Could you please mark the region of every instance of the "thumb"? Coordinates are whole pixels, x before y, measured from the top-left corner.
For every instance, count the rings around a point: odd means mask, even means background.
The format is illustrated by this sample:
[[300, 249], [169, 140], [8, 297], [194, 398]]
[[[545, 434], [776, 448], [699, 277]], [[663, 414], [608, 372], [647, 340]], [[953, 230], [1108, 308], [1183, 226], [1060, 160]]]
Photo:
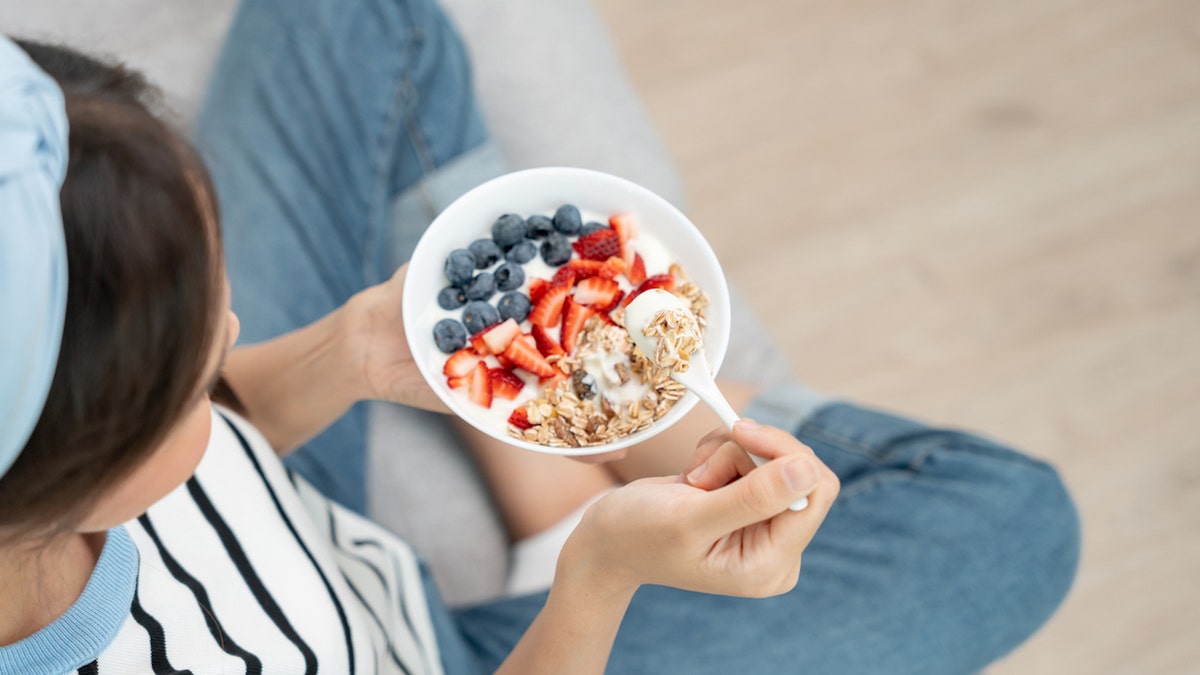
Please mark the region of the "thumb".
[[725, 534], [752, 524], [764, 521], [786, 511], [791, 503], [813, 492], [820, 481], [819, 469], [814, 458], [807, 454], [801, 454], [771, 461], [755, 469], [744, 477], [722, 488], [706, 493], [701, 515], [705, 522], [720, 534]]

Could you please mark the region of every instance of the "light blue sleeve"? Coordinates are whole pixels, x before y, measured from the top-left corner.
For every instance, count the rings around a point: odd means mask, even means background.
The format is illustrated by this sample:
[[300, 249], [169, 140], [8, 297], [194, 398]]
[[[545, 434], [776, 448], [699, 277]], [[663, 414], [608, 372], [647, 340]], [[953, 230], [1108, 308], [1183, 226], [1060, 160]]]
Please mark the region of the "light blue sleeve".
[[11, 41], [0, 35], [0, 476], [4, 475], [24, 445], [39, 416], [55, 371], [65, 314], [67, 283], [67, 265], [60, 210], [59, 193], [66, 167], [68, 130], [62, 93], [54, 81], [43, 72]]

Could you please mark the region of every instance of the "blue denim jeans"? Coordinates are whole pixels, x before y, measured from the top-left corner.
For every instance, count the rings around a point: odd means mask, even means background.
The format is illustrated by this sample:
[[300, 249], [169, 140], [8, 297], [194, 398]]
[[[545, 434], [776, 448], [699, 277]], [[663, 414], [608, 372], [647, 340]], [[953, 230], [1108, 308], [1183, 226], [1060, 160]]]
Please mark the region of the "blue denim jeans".
[[[826, 399], [793, 383], [764, 392], [745, 414], [792, 431], [842, 478], [842, 494], [806, 552], [799, 585], [789, 594], [766, 600], [743, 600], [648, 586], [637, 593], [618, 635], [609, 669], [613, 673], [957, 673], [977, 670], [1013, 649], [1049, 617], [1069, 589], [1079, 559], [1079, 522], [1071, 500], [1053, 468], [990, 441]], [[382, 280], [407, 258], [434, 211], [469, 186], [501, 170], [504, 165], [490, 146], [473, 97], [466, 55], [450, 25], [431, 0], [247, 0], [236, 17], [196, 129], [197, 142], [212, 171], [221, 208], [234, 304], [245, 341], [260, 341], [316, 320], [365, 286]], [[427, 587], [446, 666], [450, 673], [491, 672], [506, 657], [545, 601], [544, 593], [494, 602], [451, 613], [443, 607], [431, 583]], [[359, 407], [289, 458], [288, 463], [331, 497], [361, 511], [364, 503], [365, 417]]]

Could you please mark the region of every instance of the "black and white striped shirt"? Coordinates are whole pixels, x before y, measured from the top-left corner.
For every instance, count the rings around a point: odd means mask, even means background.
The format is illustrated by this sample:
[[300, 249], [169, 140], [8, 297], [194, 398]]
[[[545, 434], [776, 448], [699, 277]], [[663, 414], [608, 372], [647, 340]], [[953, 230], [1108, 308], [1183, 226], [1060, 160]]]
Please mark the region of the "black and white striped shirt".
[[408, 546], [378, 526], [326, 500], [302, 479], [287, 472], [267, 443], [247, 422], [223, 410], [214, 412], [210, 444], [195, 476], [136, 520], [110, 532], [101, 559], [81, 599], [60, 620], [22, 642], [0, 649], [0, 671], [39, 673], [66, 672], [97, 675], [178, 672], [292, 674], [443, 673], [418, 561]]

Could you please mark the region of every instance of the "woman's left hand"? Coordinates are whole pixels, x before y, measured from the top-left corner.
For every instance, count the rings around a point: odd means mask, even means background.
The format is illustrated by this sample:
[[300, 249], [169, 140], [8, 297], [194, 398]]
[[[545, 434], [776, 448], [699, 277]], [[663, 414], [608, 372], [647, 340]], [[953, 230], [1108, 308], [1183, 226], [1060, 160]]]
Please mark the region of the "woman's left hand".
[[402, 315], [402, 295], [407, 267], [407, 263], [398, 269], [389, 280], [366, 289], [352, 297], [343, 308], [345, 314], [343, 328], [352, 351], [350, 356], [354, 368], [360, 373], [363, 387], [362, 398], [387, 400], [413, 407], [440, 412], [449, 412], [447, 408], [424, 379], [416, 365], [406, 337]]

